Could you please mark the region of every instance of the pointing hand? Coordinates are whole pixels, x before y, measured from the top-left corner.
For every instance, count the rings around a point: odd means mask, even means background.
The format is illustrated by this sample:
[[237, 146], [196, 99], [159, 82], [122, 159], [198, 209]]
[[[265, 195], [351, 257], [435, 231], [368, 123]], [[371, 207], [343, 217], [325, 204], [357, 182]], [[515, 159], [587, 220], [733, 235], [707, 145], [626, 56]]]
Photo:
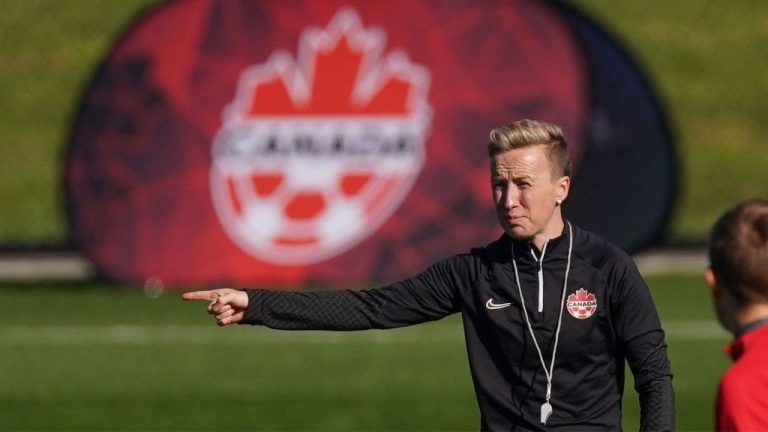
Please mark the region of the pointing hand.
[[246, 309], [248, 305], [248, 297], [247, 292], [226, 288], [212, 290], [188, 292], [182, 295], [183, 300], [200, 300], [209, 301], [207, 309], [209, 314], [214, 315], [217, 325], [223, 326], [240, 322], [244, 318]]

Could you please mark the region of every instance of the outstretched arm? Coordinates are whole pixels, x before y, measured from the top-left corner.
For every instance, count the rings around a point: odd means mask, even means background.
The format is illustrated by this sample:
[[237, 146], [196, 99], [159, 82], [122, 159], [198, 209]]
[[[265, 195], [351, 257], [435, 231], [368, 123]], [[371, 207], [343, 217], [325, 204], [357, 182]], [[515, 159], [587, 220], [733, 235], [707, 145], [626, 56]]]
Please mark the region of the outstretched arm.
[[368, 290], [337, 290], [306, 292], [293, 292], [252, 289], [239, 291], [230, 289], [192, 292], [182, 295], [185, 300], [209, 300], [208, 312], [216, 317], [217, 325], [226, 325], [235, 323], [261, 325], [275, 329], [296, 330], [354, 330], [395, 328], [439, 319], [460, 309], [456, 285], [460, 276], [455, 273], [455, 266], [448, 261], [443, 261], [432, 266], [417, 276], [380, 288]]
[[243, 291], [226, 288], [212, 290], [189, 292], [183, 294], [182, 298], [189, 301], [194, 300], [210, 301], [207, 308], [208, 313], [214, 316], [218, 325], [223, 326], [237, 323], [243, 320], [249, 301], [247, 293]]
[[275, 329], [290, 330], [330, 330], [345, 331], [394, 328], [436, 320], [456, 311], [451, 297], [423, 286], [399, 283], [385, 287], [367, 290], [335, 290], [308, 292], [287, 292], [263, 290], [245, 290], [249, 298], [249, 306], [241, 323], [260, 325]]

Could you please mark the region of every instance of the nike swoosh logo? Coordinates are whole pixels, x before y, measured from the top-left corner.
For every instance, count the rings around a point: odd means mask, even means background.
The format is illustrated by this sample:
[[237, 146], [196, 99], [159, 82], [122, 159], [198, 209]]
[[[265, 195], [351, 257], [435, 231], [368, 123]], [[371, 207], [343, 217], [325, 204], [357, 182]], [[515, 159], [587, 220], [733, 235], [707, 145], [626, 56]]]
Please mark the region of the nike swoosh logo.
[[508, 307], [512, 304], [510, 303], [498, 303], [500, 304], [493, 303], [493, 299], [489, 299], [486, 304], [486, 308], [490, 310], [500, 309]]

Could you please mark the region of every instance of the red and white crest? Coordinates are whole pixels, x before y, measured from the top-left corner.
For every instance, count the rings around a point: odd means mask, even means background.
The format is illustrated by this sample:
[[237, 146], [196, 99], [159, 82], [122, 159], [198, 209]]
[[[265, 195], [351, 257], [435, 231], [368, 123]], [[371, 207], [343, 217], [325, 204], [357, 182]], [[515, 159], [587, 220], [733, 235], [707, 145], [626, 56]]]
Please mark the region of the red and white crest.
[[412, 187], [424, 163], [424, 145], [433, 112], [426, 99], [430, 78], [426, 69], [411, 62], [401, 50], [385, 54], [386, 33], [378, 28], [363, 28], [359, 15], [353, 9], [341, 9], [324, 29], [310, 27], [301, 34], [296, 60], [286, 51], [274, 52], [266, 62], [249, 67], [241, 75], [235, 99], [223, 112], [223, 123], [214, 140], [210, 179], [212, 196], [219, 219], [228, 234], [241, 248], [261, 260], [282, 265], [304, 265], [325, 260], [350, 248], [374, 232], [399, 206]]
[[597, 308], [597, 300], [595, 295], [582, 288], [580, 288], [574, 293], [568, 296], [566, 305], [569, 313], [574, 317], [578, 319], [585, 319], [591, 317], [595, 312]]

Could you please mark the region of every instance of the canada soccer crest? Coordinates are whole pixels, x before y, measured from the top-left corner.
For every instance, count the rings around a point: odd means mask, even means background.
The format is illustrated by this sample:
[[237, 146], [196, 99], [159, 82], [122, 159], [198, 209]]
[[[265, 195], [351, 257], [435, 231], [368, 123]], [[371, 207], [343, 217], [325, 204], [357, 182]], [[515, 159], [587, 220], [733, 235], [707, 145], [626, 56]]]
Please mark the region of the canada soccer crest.
[[210, 184], [217, 215], [229, 235], [240, 247], [259, 259], [281, 265], [300, 265], [321, 261], [345, 251], [373, 233], [400, 204], [410, 190], [424, 163], [424, 143], [430, 126], [432, 111], [427, 99], [430, 78], [426, 69], [411, 62], [403, 51], [385, 53], [386, 34], [379, 28], [364, 28], [357, 13], [349, 8], [337, 13], [325, 29], [313, 28], [305, 30], [300, 39], [296, 61], [289, 52], [277, 51], [264, 63], [251, 66], [242, 73], [234, 101], [224, 110], [222, 126], [214, 139]]
[[595, 295], [580, 287], [575, 293], [569, 295], [567, 299], [567, 308], [569, 313], [574, 317], [578, 319], [585, 319], [591, 317], [595, 312], [597, 308], [597, 300]]

